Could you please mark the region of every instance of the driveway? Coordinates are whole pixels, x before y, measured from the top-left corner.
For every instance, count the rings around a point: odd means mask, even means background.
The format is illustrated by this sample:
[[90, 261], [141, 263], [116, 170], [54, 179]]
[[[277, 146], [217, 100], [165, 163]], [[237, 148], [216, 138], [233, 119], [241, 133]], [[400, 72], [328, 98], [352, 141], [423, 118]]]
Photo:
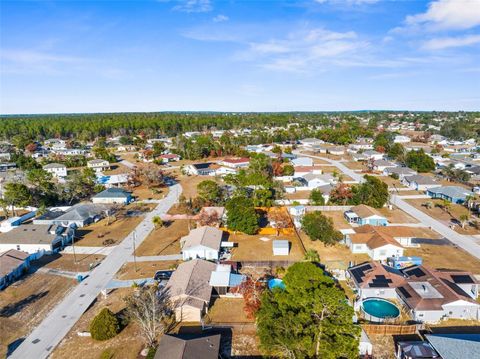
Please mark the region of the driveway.
[[182, 187], [178, 184], [173, 184], [168, 194], [152, 212], [148, 213], [144, 220], [118, 245], [111, 252], [90, 274], [87, 278], [73, 289], [48, 315], [32, 332], [12, 354], [10, 358], [21, 359], [31, 358], [40, 359], [48, 357], [103, 289], [107, 286], [121, 266], [132, 257], [134, 242], [137, 248], [154, 228], [152, 221], [154, 216], [160, 216], [168, 211], [178, 199], [182, 191]]

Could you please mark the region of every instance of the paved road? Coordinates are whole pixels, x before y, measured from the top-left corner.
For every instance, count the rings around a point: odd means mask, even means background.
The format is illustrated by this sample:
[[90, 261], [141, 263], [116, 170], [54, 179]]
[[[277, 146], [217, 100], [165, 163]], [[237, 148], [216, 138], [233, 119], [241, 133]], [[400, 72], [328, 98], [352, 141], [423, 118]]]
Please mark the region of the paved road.
[[460, 234], [451, 229], [447, 226], [436, 220], [409, 204], [400, 197], [402, 196], [392, 195], [391, 198], [391, 202], [398, 207], [407, 213], [446, 238], [451, 242], [477, 258], [480, 259], [480, 245], [476, 243], [475, 237]]
[[[173, 255], [168, 255], [148, 256], [138, 256], [135, 258], [137, 262], [159, 261], [182, 260], [182, 258], [183, 258], [181, 254], [171, 254]], [[133, 262], [134, 260], [133, 256], [129, 258], [128, 262]]]
[[349, 168], [339, 161], [334, 160], [319, 156], [310, 155], [303, 153], [299, 151], [295, 151], [294, 153], [300, 156], [304, 156], [307, 157], [320, 159], [328, 162], [339, 169], [342, 172], [350, 177], [356, 181], [361, 183], [365, 181], [362, 174], [360, 174]]
[[152, 217], [166, 213], [177, 200], [182, 191], [180, 184], [172, 185], [167, 196], [152, 212], [148, 213], [144, 220], [136, 227], [135, 231], [131, 233], [104, 259], [100, 265], [90, 272], [90, 276], [72, 290], [48, 315], [13, 353], [10, 358], [19, 359], [38, 359], [47, 358], [98, 295], [112, 279], [121, 266], [131, 258], [133, 251], [134, 232], [136, 232], [135, 244], [138, 246], [148, 235], [154, 227], [152, 221]]

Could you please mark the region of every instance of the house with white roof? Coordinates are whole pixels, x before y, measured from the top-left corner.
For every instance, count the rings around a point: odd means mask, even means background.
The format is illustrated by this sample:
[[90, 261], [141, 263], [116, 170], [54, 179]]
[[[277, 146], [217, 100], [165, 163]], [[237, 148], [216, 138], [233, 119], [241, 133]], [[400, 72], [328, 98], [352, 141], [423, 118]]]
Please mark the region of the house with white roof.
[[50, 163], [48, 164], [43, 166], [43, 170], [47, 172], [52, 174], [54, 178], [63, 178], [67, 176], [67, 168], [64, 164], [56, 163]]
[[96, 171], [100, 171], [107, 170], [110, 168], [110, 164], [109, 161], [101, 159], [94, 159], [87, 162], [87, 167], [90, 168], [94, 169]]
[[214, 227], [204, 226], [192, 230], [188, 235], [181, 238], [180, 242], [182, 255], [184, 260], [199, 258], [210, 260], [218, 260], [223, 235], [223, 231]]
[[411, 141], [410, 137], [403, 135], [396, 135], [394, 138], [393, 142], [402, 144], [411, 142]]

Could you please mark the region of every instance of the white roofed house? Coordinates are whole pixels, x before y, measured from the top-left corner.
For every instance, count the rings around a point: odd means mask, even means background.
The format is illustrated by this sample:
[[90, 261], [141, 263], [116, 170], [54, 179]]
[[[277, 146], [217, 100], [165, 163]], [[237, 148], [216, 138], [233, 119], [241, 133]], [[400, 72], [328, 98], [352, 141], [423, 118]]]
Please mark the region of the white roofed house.
[[234, 288], [238, 286], [247, 278], [243, 275], [232, 272], [232, 266], [229, 264], [217, 264], [215, 270], [211, 274], [209, 283], [213, 288], [213, 295], [221, 296], [226, 295], [232, 296], [235, 294], [228, 293], [230, 288]]
[[108, 188], [92, 197], [92, 203], [117, 204], [126, 204], [130, 203], [133, 199], [132, 194], [124, 189], [119, 188], [115, 188], [111, 187], [113, 188]]
[[407, 167], [388, 167], [383, 171], [383, 175], [388, 176], [398, 176], [398, 179], [402, 180], [406, 176], [416, 175], [417, 173], [416, 171]]
[[43, 166], [43, 170], [44, 170], [49, 173], [51, 173], [53, 177], [58, 178], [63, 178], [67, 176], [67, 168], [64, 164], [56, 163], [50, 163], [48, 164]]
[[384, 154], [376, 151], [374, 150], [366, 150], [368, 151], [364, 151], [363, 154], [365, 156], [369, 159], [374, 160], [379, 160], [384, 158]]
[[341, 146], [336, 146], [328, 148], [328, 153], [334, 155], [344, 155], [345, 153], [345, 147]]
[[378, 160], [373, 161], [373, 168], [375, 171], [379, 171], [382, 172], [387, 168], [393, 168], [398, 166], [396, 164], [386, 160], [382, 159]]
[[307, 187], [312, 189], [328, 185], [334, 184], [338, 181], [337, 180], [336, 178], [329, 174], [319, 174], [309, 173], [303, 176], [303, 178], [307, 185]]
[[181, 238], [180, 243], [182, 250], [182, 255], [184, 260], [199, 258], [210, 260], [218, 260], [223, 233], [220, 229], [214, 227], [204, 226], [191, 230], [188, 235]]
[[313, 159], [309, 157], [297, 157], [299, 158], [292, 159], [291, 162], [293, 166], [314, 166]]
[[421, 191], [425, 191], [429, 189], [434, 188], [441, 187], [440, 183], [435, 181], [432, 177], [420, 175], [414, 175], [410, 176], [405, 176], [402, 181], [403, 184], [415, 190]]
[[396, 135], [394, 138], [393, 142], [402, 144], [403, 143], [407, 143], [411, 142], [411, 141], [410, 137], [403, 135]]
[[232, 157], [234, 158], [226, 158], [218, 162], [219, 165], [235, 169], [241, 168], [245, 168], [249, 166], [250, 159], [248, 158]]
[[110, 164], [109, 161], [101, 159], [95, 159], [87, 162], [87, 167], [90, 168], [94, 169], [96, 171], [100, 171], [107, 170], [110, 168]]

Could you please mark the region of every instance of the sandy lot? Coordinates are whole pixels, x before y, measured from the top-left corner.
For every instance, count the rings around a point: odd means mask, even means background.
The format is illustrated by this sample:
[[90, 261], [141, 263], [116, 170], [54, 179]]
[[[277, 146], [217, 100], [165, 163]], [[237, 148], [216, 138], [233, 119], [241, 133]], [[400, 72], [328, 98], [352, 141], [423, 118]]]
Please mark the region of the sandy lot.
[[137, 249], [136, 252], [138, 256], [146, 256], [159, 255], [176, 254], [180, 253], [180, 238], [187, 235], [189, 232], [188, 220], [175, 220], [161, 228], [153, 230]]
[[9, 347], [12, 347], [15, 341], [29, 334], [33, 329], [37, 325], [44, 319], [47, 314], [65, 295], [75, 284], [74, 280], [58, 276], [48, 275], [38, 273], [34, 273], [17, 282], [0, 292], [0, 357], [5, 357]]
[[382, 207], [384, 208], [377, 209], [382, 215], [386, 217], [390, 224], [391, 223], [418, 223], [418, 221], [400, 209], [398, 208], [394, 208], [391, 210], [386, 207]]

